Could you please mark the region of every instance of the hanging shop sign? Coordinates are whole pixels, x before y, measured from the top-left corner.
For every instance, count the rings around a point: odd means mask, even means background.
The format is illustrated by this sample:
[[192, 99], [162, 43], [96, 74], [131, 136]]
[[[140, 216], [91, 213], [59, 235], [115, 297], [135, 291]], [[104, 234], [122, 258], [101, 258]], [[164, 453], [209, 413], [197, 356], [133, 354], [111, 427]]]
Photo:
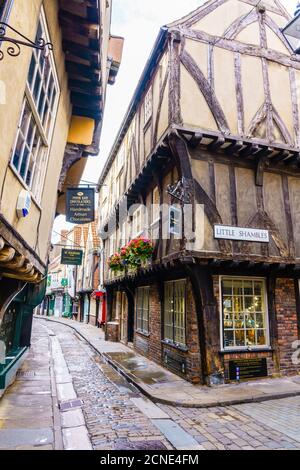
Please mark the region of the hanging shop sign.
[[252, 242], [269, 243], [270, 240], [269, 231], [260, 229], [252, 228], [248, 228], [238, 227], [219, 225], [214, 225], [214, 235], [215, 239], [222, 239], [242, 241]]
[[67, 249], [62, 249], [61, 258], [61, 264], [64, 265], [69, 265], [78, 266], [82, 265], [83, 254], [83, 250]]
[[266, 358], [255, 358], [251, 359], [245, 359], [235, 360], [229, 361], [229, 379], [233, 381], [247, 380], [257, 378], [267, 377], [268, 375], [267, 361]]
[[75, 224], [85, 224], [93, 222], [95, 219], [95, 188], [68, 188], [66, 198], [66, 221]]

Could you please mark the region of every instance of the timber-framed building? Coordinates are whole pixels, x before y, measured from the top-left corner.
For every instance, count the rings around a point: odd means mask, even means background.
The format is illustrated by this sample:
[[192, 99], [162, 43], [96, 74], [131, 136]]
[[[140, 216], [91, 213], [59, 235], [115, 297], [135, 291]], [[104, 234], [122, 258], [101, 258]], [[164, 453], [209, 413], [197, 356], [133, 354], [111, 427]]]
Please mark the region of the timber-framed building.
[[[299, 366], [292, 359], [296, 342], [299, 338], [300, 218], [300, 128], [299, 124], [300, 88], [300, 61], [287, 44], [281, 30], [290, 18], [279, 0], [267, 0], [259, 3], [255, 0], [211, 0], [182, 19], [162, 28], [100, 179], [100, 214], [102, 231], [107, 231], [112, 217], [117, 213], [117, 228], [103, 241], [104, 260], [129, 239], [142, 235], [153, 237], [158, 232], [153, 259], [149, 265], [134, 272], [113, 275], [104, 261], [104, 285], [106, 289], [108, 314], [107, 339], [132, 343], [138, 352], [178, 373], [194, 383], [219, 384], [234, 377], [239, 380], [239, 368], [247, 364], [258, 368], [257, 375], [299, 374]], [[120, 208], [126, 195], [128, 207], [134, 204], [167, 204], [172, 207], [180, 202], [182, 213], [180, 220], [182, 236], [176, 237], [169, 215], [152, 209], [144, 221], [139, 210], [122, 220]], [[189, 202], [193, 207], [192, 224], [196, 235], [192, 245], [183, 234], [187, 223], [183, 207]], [[196, 204], [204, 207], [204, 216], [197, 218]], [[171, 236], [165, 240], [162, 233], [166, 223]], [[253, 242], [246, 238], [254, 234]], [[238, 227], [239, 237], [234, 236]]]

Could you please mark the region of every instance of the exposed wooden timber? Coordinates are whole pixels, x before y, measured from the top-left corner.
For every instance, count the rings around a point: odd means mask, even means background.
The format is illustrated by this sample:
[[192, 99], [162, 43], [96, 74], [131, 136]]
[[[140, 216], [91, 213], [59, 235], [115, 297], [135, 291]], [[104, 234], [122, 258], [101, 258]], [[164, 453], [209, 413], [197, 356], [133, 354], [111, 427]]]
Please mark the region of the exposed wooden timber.
[[240, 42], [232, 40], [229, 41], [225, 39], [201, 31], [191, 30], [193, 29], [180, 28], [181, 32], [188, 38], [194, 39], [206, 43], [217, 43], [218, 47], [222, 48], [226, 50], [243, 54], [255, 57], [263, 58], [267, 60], [273, 61], [282, 65], [300, 70], [300, 61], [295, 60], [291, 57], [278, 51], [273, 50], [254, 45], [250, 45]]
[[14, 248], [7, 246], [5, 246], [0, 252], [0, 263], [3, 264], [10, 262], [14, 257], [16, 252]]

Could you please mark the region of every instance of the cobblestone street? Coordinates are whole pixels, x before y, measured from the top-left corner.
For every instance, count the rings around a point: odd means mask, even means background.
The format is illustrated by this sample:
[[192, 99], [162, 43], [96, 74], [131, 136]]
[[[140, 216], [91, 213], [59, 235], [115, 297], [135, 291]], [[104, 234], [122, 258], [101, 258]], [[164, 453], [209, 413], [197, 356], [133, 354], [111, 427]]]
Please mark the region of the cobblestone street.
[[[88, 448], [87, 438], [94, 450], [145, 450], [182, 449], [186, 450], [285, 449], [300, 449], [300, 397], [234, 406], [200, 409], [156, 405], [148, 400], [122, 377], [110, 366], [104, 363], [99, 356], [74, 330], [63, 325], [34, 319], [33, 345], [29, 359], [25, 363], [16, 385], [11, 387], [0, 404], [0, 413], [1, 423], [0, 436], [1, 448], [59, 448], [59, 431], [62, 436], [62, 447], [66, 449]], [[66, 419], [66, 413], [77, 413], [78, 410], [60, 414], [60, 426], [57, 425], [57, 403], [76, 397], [83, 401], [82, 407], [84, 422], [70, 423], [70, 419]], [[41, 351], [37, 346], [43, 343], [42, 376], [45, 386], [39, 393], [34, 383], [39, 377], [39, 373], [34, 374], [34, 369]], [[52, 398], [52, 414], [50, 397], [51, 393], [46, 371], [53, 363], [57, 365], [53, 368], [58, 392], [57, 402]], [[21, 407], [10, 416], [11, 404], [20, 404], [29, 399], [32, 403], [39, 398], [43, 400], [42, 405], [37, 402], [30, 410]], [[37, 413], [44, 413], [43, 432], [47, 437], [47, 441], [37, 438], [41, 433], [33, 416]], [[30, 441], [26, 441], [22, 428], [27, 426], [31, 421]], [[62, 380], [64, 359], [67, 365], [70, 381]], [[47, 351], [46, 338], [55, 345]], [[56, 356], [60, 347], [63, 357], [58, 360]], [[45, 421], [45, 408], [47, 404], [49, 417]], [[69, 393], [73, 383], [75, 394]], [[84, 424], [86, 427], [88, 436], [84, 436]], [[19, 381], [25, 373], [26, 381]], [[32, 398], [25, 396], [30, 393]]]

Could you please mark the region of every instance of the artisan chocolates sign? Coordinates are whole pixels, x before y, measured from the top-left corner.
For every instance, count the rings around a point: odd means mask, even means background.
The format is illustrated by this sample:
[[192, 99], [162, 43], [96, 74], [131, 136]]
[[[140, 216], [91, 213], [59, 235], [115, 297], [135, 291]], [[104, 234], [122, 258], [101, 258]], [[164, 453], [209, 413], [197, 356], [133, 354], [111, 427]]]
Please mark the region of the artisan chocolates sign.
[[95, 190], [90, 188], [67, 188], [66, 205], [66, 221], [75, 224], [85, 224], [93, 222], [95, 219]]
[[253, 228], [249, 228], [237, 227], [221, 225], [214, 225], [214, 237], [217, 239], [222, 239], [242, 241], [252, 242], [269, 243], [270, 239], [268, 230], [265, 230]]

